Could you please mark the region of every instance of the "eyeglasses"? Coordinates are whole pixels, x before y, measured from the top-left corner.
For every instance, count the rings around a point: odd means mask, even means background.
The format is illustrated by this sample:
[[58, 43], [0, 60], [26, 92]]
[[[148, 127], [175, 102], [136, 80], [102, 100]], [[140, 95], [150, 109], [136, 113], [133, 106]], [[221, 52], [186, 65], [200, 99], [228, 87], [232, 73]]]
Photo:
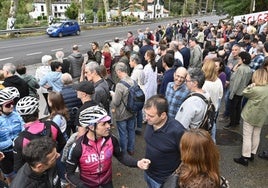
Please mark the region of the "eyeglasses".
[[185, 79], [185, 82], [192, 82], [192, 80], [189, 80]]
[[180, 79], [183, 79], [184, 81], [185, 77], [178, 75], [176, 75], [174, 76]]
[[14, 105], [14, 101], [12, 101], [5, 103], [3, 106], [6, 108], [12, 108], [10, 107]]

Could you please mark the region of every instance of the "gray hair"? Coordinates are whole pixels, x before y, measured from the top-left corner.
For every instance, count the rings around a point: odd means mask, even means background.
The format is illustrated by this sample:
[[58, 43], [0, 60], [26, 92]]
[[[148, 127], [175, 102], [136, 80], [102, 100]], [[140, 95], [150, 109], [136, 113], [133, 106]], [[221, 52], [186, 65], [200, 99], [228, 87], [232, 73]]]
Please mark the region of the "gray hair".
[[65, 85], [69, 85], [73, 83], [73, 79], [71, 75], [68, 73], [64, 73], [63, 75], [62, 73], [61, 79], [63, 84]]
[[141, 64], [141, 60], [139, 56], [140, 55], [134, 54], [133, 53], [130, 57], [130, 61], [133, 61], [137, 64]]
[[188, 74], [191, 78], [191, 80], [196, 81], [197, 81], [198, 85], [198, 88], [202, 89], [200, 88], [202, 88], [205, 81], [205, 75], [203, 71], [201, 70], [203, 69], [197, 68], [189, 68], [188, 70]]
[[42, 55], [41, 61], [43, 65], [49, 65], [49, 61], [53, 60], [52, 59], [52, 56], [48, 55], [44, 55], [43, 57]]
[[11, 74], [14, 75], [16, 71], [16, 66], [12, 63], [6, 63], [5, 65], [4, 63], [3, 70], [6, 71]]
[[63, 59], [64, 57], [64, 52], [62, 51], [58, 51], [55, 53], [55, 57], [58, 59]]
[[122, 62], [118, 62], [115, 67], [115, 71], [119, 71], [118, 70], [122, 72], [128, 73], [128, 68], [126, 64]]
[[89, 70], [91, 72], [97, 71], [96, 72], [100, 77], [101, 75], [101, 69], [99, 64], [95, 61], [90, 61], [90, 62], [86, 64], [85, 69]]

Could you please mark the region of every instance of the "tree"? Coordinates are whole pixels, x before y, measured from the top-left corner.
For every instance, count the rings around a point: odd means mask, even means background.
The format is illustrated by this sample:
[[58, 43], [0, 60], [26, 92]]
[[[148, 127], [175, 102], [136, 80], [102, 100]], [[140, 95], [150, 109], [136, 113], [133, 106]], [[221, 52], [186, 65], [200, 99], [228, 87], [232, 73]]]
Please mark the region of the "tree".
[[65, 12], [65, 16], [69, 18], [70, 19], [77, 19], [78, 17], [79, 4], [72, 2], [69, 7], [68, 6]]

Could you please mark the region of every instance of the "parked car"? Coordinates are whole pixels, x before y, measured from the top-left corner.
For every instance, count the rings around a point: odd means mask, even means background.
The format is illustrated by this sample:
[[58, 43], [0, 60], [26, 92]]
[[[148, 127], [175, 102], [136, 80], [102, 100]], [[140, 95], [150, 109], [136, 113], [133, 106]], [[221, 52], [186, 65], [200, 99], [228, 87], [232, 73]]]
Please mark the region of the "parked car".
[[66, 20], [68, 21], [63, 21], [59, 23], [52, 24], [47, 30], [47, 34], [51, 37], [57, 37], [55, 36], [61, 37], [67, 35], [71, 35], [73, 34], [80, 35], [80, 31], [81, 32], [79, 24], [74, 20]]

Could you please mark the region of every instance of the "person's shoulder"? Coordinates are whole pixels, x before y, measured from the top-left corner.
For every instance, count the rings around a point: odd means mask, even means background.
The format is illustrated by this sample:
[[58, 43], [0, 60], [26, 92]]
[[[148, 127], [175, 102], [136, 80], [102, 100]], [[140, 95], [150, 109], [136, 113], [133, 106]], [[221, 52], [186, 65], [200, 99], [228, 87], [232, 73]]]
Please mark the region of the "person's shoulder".
[[177, 130], [179, 132], [186, 130], [185, 129], [181, 123], [177, 120], [173, 118], [171, 118], [169, 117], [167, 122], [165, 122], [169, 125], [173, 125], [169, 127], [172, 127], [170, 128]]

